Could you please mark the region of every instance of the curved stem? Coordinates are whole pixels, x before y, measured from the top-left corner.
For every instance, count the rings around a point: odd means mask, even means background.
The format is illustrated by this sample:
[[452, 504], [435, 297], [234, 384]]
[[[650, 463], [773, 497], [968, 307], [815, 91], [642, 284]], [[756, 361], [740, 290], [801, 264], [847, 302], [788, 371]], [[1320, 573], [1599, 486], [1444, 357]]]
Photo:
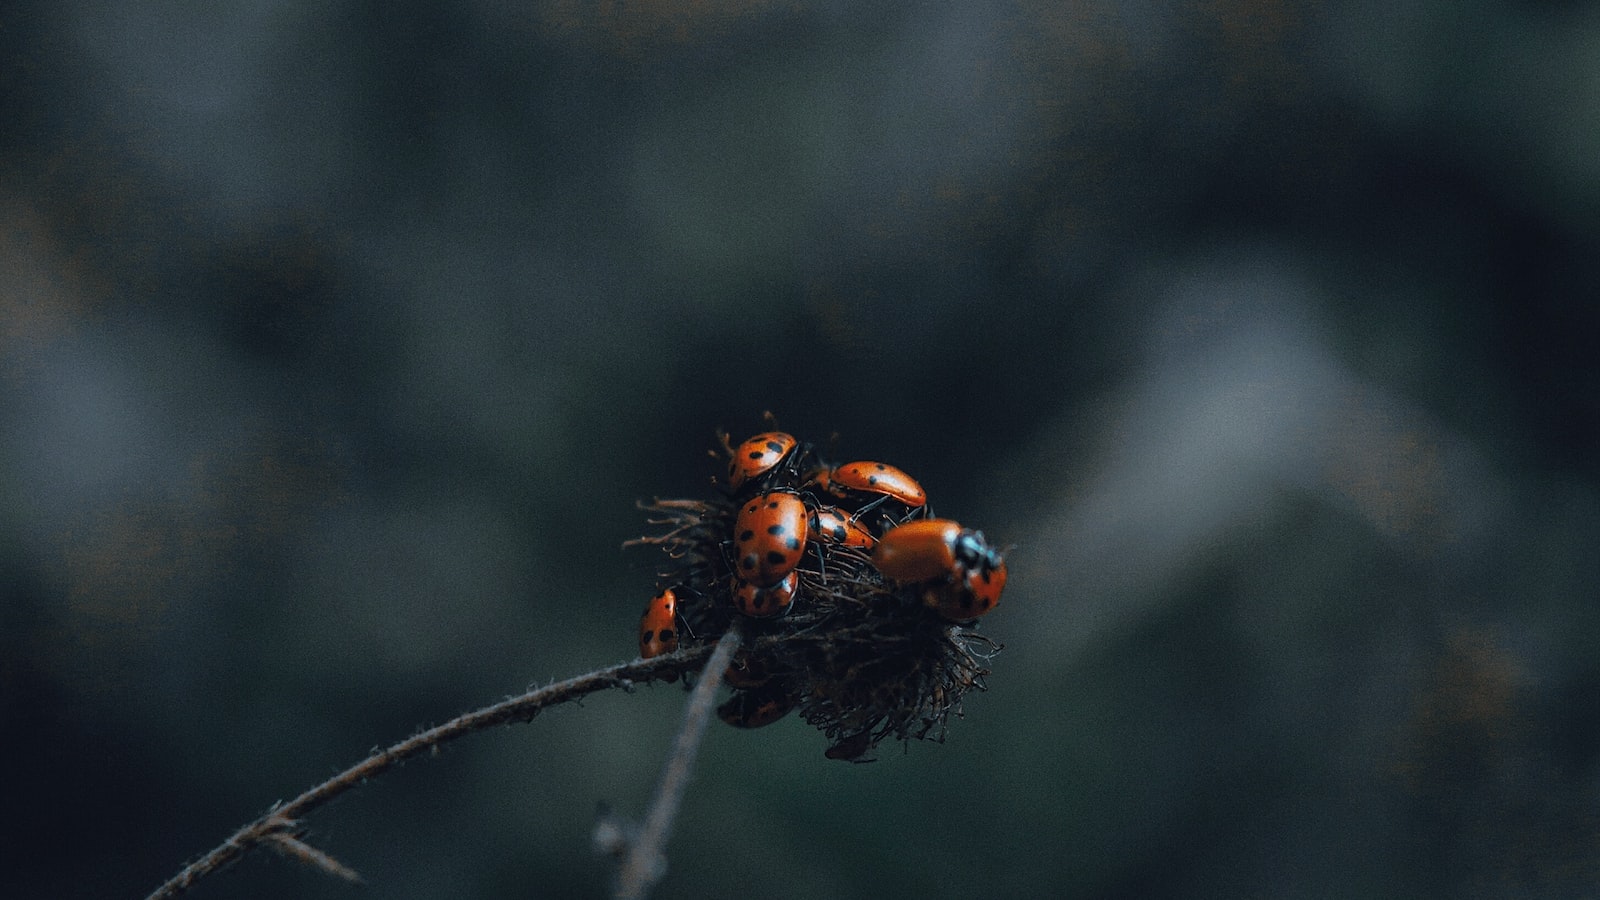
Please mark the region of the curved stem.
[[300, 826], [300, 819], [347, 791], [413, 757], [452, 740], [493, 726], [516, 721], [529, 721], [547, 707], [575, 700], [597, 691], [651, 681], [668, 673], [686, 670], [714, 651], [703, 645], [650, 659], [615, 665], [543, 687], [463, 715], [379, 751], [239, 829], [230, 838], [190, 864], [150, 894], [146, 900], [161, 900], [178, 896], [202, 878], [223, 869], [256, 848], [293, 834]]

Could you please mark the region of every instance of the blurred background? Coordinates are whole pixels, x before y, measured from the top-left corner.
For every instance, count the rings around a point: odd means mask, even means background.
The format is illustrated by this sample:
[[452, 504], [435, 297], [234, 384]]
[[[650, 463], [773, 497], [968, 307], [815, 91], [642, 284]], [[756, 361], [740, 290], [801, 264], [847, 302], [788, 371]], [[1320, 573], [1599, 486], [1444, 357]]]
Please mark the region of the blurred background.
[[[714, 725], [673, 838], [661, 897], [1592, 897], [1600, 880], [1600, 302], [1600, 8], [1573, 2], [1002, 2], [879, 4], [812, 2], [113, 3], [33, 0], [0, 11], [0, 737], [0, 896], [139, 897], [241, 825], [378, 747], [525, 688], [631, 658], [656, 559], [619, 546], [647, 530], [637, 499], [708, 494], [716, 427], [747, 436], [770, 410], [785, 430], [914, 473], [939, 511], [1012, 546], [1008, 595], [980, 629], [1007, 647], [943, 744], [888, 745], [871, 766], [824, 760], [825, 738], [793, 718], [748, 734]], [[455, 744], [366, 786], [310, 818], [311, 840], [367, 877], [365, 892], [264, 854], [199, 884], [193, 897], [600, 897], [611, 871], [589, 848], [597, 804], [641, 815], [682, 711], [679, 688], [609, 694]]]

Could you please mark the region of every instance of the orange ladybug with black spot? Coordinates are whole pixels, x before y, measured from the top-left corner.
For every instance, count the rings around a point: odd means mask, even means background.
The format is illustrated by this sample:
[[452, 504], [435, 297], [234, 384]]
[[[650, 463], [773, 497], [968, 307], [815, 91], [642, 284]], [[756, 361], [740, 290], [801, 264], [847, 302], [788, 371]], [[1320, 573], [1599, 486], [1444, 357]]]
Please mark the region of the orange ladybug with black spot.
[[811, 475], [811, 481], [824, 491], [842, 498], [847, 498], [857, 494], [878, 495], [881, 499], [893, 499], [914, 509], [926, 506], [926, 492], [918, 482], [903, 470], [885, 463], [870, 461], [856, 461], [829, 468], [820, 469]]
[[964, 528], [957, 522], [945, 519], [924, 519], [899, 525], [883, 535], [873, 552], [873, 563], [883, 575], [900, 583], [926, 585], [922, 595], [923, 603], [948, 621], [965, 621], [982, 616], [994, 608], [1005, 585], [1007, 572], [1002, 555], [987, 543], [982, 532]]
[[754, 618], [774, 618], [785, 614], [792, 604], [799, 585], [799, 572], [792, 570], [777, 583], [765, 588], [758, 587], [750, 582], [736, 578], [733, 594], [735, 608], [742, 614]]
[[757, 588], [769, 588], [782, 582], [798, 565], [803, 557], [808, 531], [809, 512], [798, 495], [784, 491], [773, 491], [757, 495], [741, 507], [734, 525], [734, 570], [739, 578]]
[[815, 506], [810, 509], [808, 525], [808, 536], [812, 541], [870, 550], [878, 540], [868, 528], [861, 524], [858, 517], [847, 513], [833, 506]]
[[730, 455], [727, 478], [729, 488], [736, 491], [748, 482], [757, 480], [777, 469], [796, 450], [798, 443], [794, 437], [784, 432], [772, 431], [754, 435], [729, 451]]
[[676, 592], [668, 587], [652, 598], [645, 608], [639, 627], [639, 650], [641, 658], [648, 659], [675, 651], [678, 647], [677, 610]]

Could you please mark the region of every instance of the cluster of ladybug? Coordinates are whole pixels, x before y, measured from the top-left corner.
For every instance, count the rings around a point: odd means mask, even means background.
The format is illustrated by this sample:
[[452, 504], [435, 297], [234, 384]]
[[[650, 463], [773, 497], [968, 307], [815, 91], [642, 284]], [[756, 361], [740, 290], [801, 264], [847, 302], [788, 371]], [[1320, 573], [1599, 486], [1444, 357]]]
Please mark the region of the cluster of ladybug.
[[664, 515], [653, 523], [674, 526], [667, 534], [630, 543], [662, 546], [672, 564], [639, 623], [639, 651], [647, 659], [674, 651], [685, 634], [696, 640], [714, 639], [740, 615], [751, 629], [786, 632], [793, 640], [741, 651], [724, 677], [737, 692], [717, 710], [723, 720], [740, 727], [757, 727], [775, 721], [796, 707], [839, 742], [827, 755], [856, 760], [887, 734], [924, 737], [985, 674], [969, 646], [975, 635], [962, 627], [995, 608], [1006, 581], [1005, 561], [980, 532], [931, 515], [925, 490], [906, 472], [885, 463], [863, 461], [832, 465], [820, 460], [813, 446], [782, 432], [768, 431], [734, 446], [721, 434], [728, 465], [723, 497], [709, 501], [659, 500], [645, 507]]

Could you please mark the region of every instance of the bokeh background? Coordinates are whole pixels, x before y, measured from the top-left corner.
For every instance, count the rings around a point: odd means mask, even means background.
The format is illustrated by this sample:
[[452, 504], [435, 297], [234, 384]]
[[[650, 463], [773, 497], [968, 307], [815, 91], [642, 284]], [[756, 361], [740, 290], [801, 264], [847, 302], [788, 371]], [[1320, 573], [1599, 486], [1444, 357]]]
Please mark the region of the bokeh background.
[[[1007, 646], [943, 744], [889, 745], [871, 766], [824, 760], [825, 739], [793, 719], [753, 733], [713, 728], [673, 839], [663, 897], [1594, 897], [1600, 880], [1600, 291], [1600, 10], [1587, 3], [1495, 0], [911, 3], [793, 2], [121, 3], [34, 0], [0, 10], [0, 870], [4, 897], [138, 897], [269, 806], [414, 730], [537, 684], [629, 658], [655, 560], [619, 545], [645, 531], [637, 499], [709, 492], [715, 429], [753, 433], [769, 409], [787, 431], [913, 472], [940, 511], [1013, 546], [1009, 593], [981, 630]], [[611, 876], [589, 847], [597, 804], [641, 814], [683, 707], [679, 688], [602, 695], [407, 765], [312, 817], [312, 841], [367, 876], [365, 892], [264, 855], [202, 883], [194, 897], [603, 897]]]

